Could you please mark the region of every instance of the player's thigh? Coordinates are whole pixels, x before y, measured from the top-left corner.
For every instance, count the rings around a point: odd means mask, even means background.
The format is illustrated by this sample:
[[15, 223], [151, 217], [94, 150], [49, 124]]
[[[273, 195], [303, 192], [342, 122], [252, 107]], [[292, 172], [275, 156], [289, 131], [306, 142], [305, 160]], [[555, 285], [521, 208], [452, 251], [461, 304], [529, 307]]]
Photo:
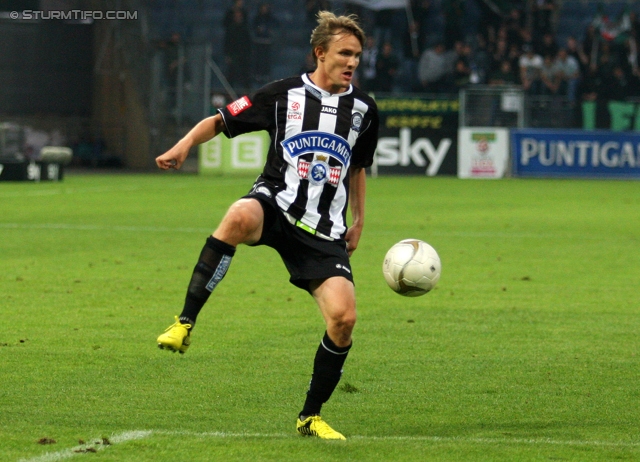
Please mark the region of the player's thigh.
[[349, 280], [340, 276], [336, 276], [325, 279], [311, 281], [310, 287], [312, 295], [316, 301], [327, 324], [335, 324], [344, 325], [345, 328], [352, 328], [356, 321], [356, 304], [354, 284]]
[[214, 232], [212, 236], [236, 247], [239, 244], [252, 244], [258, 241], [262, 233], [264, 218], [264, 212], [261, 204], [257, 199], [249, 198], [242, 198], [232, 204], [223, 218], [218, 228]]

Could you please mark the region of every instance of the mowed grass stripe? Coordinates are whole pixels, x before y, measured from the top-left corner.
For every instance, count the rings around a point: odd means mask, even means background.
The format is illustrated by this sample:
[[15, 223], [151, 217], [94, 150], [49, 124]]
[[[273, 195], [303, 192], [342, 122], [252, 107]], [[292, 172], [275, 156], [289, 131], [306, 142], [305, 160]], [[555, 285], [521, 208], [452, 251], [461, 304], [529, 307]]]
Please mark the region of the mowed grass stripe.
[[[212, 232], [212, 228], [173, 227], [159, 226], [84, 225], [65, 223], [0, 223], [0, 229], [49, 230], [92, 231], [100, 230], [105, 231], [140, 232], [147, 232], [151, 233], [160, 232], [198, 233], [199, 234]], [[586, 235], [564, 234], [523, 233], [519, 232], [446, 232], [434, 231], [429, 234], [435, 236], [470, 238], [497, 238], [520, 239], [574, 239], [591, 241], [608, 240], [635, 240], [630, 237], [612, 235], [605, 238]], [[379, 235], [394, 235], [398, 232], [375, 230], [368, 230], [366, 234]]]

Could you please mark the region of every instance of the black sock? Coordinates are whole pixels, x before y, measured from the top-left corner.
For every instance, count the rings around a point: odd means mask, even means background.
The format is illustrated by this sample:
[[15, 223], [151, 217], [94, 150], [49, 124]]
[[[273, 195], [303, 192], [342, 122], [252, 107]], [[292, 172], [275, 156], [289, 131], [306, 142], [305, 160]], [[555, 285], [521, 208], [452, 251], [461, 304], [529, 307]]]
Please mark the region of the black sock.
[[225, 243], [209, 235], [201, 252], [198, 262], [195, 267], [192, 276], [188, 289], [183, 310], [179, 318], [181, 323], [189, 324], [193, 327], [196, 321], [197, 316], [212, 292], [225, 275], [229, 266], [231, 259], [235, 252], [235, 247]]
[[329, 399], [340, 380], [343, 366], [351, 346], [343, 347], [337, 347], [326, 332], [319, 346], [315, 357], [312, 377], [306, 399], [303, 409], [300, 413], [301, 416], [307, 416], [319, 414], [322, 406]]

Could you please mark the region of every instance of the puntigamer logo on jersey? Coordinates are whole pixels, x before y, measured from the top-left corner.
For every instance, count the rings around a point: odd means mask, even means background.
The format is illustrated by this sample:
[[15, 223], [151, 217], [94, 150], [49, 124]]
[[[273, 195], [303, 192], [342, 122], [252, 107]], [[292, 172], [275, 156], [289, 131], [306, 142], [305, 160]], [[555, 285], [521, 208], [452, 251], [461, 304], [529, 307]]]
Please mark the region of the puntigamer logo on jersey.
[[348, 165], [351, 155], [351, 147], [346, 140], [341, 137], [336, 135], [318, 131], [305, 131], [282, 141], [281, 144], [285, 152], [292, 158], [308, 153], [320, 153], [327, 154], [339, 160], [344, 166]]

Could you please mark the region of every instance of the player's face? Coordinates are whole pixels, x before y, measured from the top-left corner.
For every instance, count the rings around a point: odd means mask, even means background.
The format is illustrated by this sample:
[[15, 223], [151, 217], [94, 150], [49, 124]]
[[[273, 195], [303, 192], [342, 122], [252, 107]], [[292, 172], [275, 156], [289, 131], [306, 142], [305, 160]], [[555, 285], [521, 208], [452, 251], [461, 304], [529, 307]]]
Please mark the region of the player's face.
[[352, 82], [354, 73], [359, 63], [362, 51], [362, 47], [359, 40], [353, 35], [348, 33], [344, 33], [333, 36], [326, 50], [319, 47], [316, 50], [316, 55], [318, 59], [318, 67], [312, 78], [314, 82], [321, 88], [332, 93], [340, 93], [346, 91]]

